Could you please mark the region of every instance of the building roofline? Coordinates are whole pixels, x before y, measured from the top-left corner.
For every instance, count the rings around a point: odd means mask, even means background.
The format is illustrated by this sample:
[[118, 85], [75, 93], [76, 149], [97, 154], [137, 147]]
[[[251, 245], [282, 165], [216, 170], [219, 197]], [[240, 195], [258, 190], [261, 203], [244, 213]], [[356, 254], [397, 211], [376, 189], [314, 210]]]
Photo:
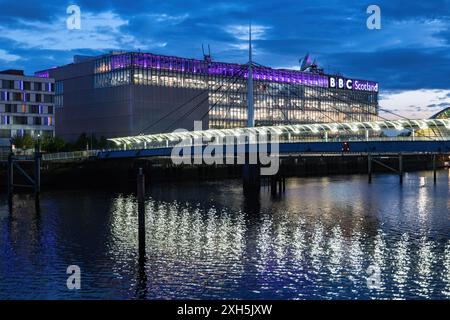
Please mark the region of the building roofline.
[[[227, 66], [231, 68], [236, 67], [242, 67], [246, 64], [232, 63], [233, 62], [212, 61], [210, 62], [205, 60], [194, 58], [189, 58], [159, 54], [148, 52], [130, 51], [112, 52], [90, 57], [86, 57], [86, 60], [82, 60], [78, 62], [74, 62], [60, 66], [42, 70], [34, 73], [37, 74], [43, 74], [53, 69], [61, 68], [67, 66], [80, 64], [94, 61], [110, 57], [114, 57], [130, 55], [133, 56], [139, 55], [155, 57], [165, 59], [191, 62], [205, 65], [210, 64], [214, 66]], [[257, 70], [261, 70], [276, 73], [286, 73], [298, 75], [301, 75], [326, 78], [331, 77], [350, 79], [357, 81], [363, 81], [377, 84], [379, 83], [373, 80], [347, 77], [340, 75], [325, 73], [315, 73], [292, 69], [280, 68], [274, 68], [267, 66], [261, 65], [254, 68]]]

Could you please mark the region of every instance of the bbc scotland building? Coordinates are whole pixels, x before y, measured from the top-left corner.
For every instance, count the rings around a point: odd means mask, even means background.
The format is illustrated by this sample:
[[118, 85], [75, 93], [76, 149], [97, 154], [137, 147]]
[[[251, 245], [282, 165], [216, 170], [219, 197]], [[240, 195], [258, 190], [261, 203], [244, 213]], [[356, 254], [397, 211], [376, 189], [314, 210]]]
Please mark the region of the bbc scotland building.
[[[95, 57], [75, 56], [72, 64], [37, 72], [36, 76], [54, 78], [56, 82], [56, 134], [70, 141], [76, 139], [82, 132], [108, 138], [166, 132], [181, 128], [192, 130], [194, 120], [202, 121], [203, 129], [212, 129], [245, 127], [247, 123], [247, 65], [212, 61], [208, 55], [203, 60], [191, 59], [137, 52], [114, 52]], [[253, 69], [255, 126], [290, 124], [365, 121], [378, 120], [378, 94], [379, 86], [376, 82], [326, 74], [320, 69], [306, 71], [278, 69], [255, 65]]]

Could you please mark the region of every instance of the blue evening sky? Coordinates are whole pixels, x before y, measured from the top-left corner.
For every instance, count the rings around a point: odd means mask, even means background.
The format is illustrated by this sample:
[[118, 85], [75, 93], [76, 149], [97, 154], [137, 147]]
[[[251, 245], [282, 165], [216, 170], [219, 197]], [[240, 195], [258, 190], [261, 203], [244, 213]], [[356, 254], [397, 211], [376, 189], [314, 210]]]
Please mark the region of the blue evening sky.
[[[169, 0], [149, 1], [133, 0], [99, 1], [24, 0], [18, 1], [0, 0], [0, 69], [13, 68], [23, 69], [30, 74], [38, 70], [71, 62], [74, 54], [100, 54], [112, 50], [139, 50], [168, 55], [202, 58], [201, 44], [210, 44], [214, 60], [245, 63], [247, 59], [247, 27], [249, 19], [253, 20], [255, 36], [255, 62], [273, 67], [298, 68], [300, 59], [308, 51], [327, 72], [338, 72], [346, 76], [379, 81], [381, 105], [403, 115], [416, 118], [427, 117], [450, 104], [450, 0], [429, 1], [419, 0], [401, 1], [339, 1], [329, 0], [311, 1], [263, 0], [231, 1]], [[70, 30], [66, 29], [67, 7], [76, 3], [81, 9], [81, 30]], [[367, 15], [366, 10], [371, 3], [381, 7], [381, 30], [369, 30], [366, 26]]]

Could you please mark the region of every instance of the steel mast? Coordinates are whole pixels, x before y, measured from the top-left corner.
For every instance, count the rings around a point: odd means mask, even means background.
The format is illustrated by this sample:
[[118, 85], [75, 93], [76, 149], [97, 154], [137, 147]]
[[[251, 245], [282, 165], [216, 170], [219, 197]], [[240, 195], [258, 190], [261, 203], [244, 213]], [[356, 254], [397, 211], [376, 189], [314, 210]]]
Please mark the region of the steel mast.
[[252, 26], [250, 21], [249, 28], [249, 60], [248, 65], [247, 98], [248, 116], [247, 123], [247, 127], [253, 127], [255, 126], [254, 117], [254, 107], [253, 84], [253, 73], [252, 66], [253, 68], [252, 53]]

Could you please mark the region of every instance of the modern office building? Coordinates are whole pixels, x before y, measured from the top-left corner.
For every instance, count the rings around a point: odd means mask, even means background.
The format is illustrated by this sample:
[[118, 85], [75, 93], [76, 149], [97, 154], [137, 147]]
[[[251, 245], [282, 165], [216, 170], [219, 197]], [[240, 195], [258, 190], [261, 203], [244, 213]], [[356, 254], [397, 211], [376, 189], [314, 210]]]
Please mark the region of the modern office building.
[[[247, 119], [247, 65], [211, 61], [209, 55], [202, 60], [175, 57], [136, 52], [113, 53], [95, 57], [75, 57], [72, 64], [37, 72], [37, 76], [54, 78], [56, 82], [56, 134], [68, 140], [76, 139], [82, 132], [108, 138], [152, 133], [169, 132], [179, 128], [192, 129], [194, 120], [203, 120], [203, 129], [245, 127]], [[255, 121], [255, 126], [268, 125], [315, 123], [324, 122], [372, 121], [378, 119], [378, 83], [334, 75], [327, 75], [322, 70], [311, 68], [305, 71], [278, 69], [254, 65], [253, 69]]]
[[23, 70], [8, 70], [0, 72], [0, 146], [9, 146], [11, 138], [17, 135], [29, 134], [33, 136], [43, 136], [48, 135], [53, 136], [55, 131], [54, 110], [54, 80], [50, 78], [45, 78], [33, 76], [25, 76]]

